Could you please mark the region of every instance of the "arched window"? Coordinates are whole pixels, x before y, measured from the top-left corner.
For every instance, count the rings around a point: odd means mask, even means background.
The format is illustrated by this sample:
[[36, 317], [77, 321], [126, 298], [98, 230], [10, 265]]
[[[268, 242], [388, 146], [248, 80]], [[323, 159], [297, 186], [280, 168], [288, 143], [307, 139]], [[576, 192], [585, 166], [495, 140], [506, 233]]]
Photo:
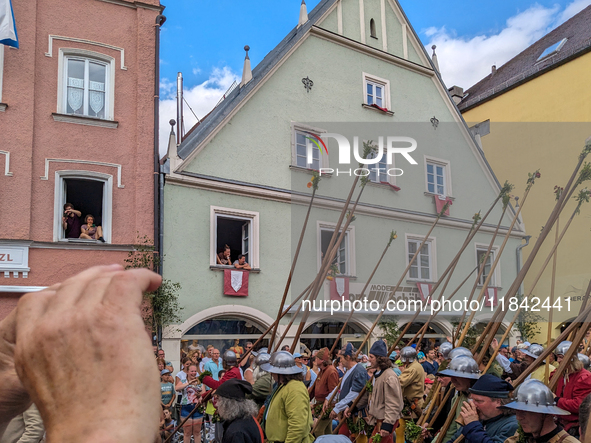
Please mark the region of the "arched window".
[[373, 18], [371, 19], [370, 20], [370, 36], [377, 39], [377, 35], [376, 30], [375, 20]]

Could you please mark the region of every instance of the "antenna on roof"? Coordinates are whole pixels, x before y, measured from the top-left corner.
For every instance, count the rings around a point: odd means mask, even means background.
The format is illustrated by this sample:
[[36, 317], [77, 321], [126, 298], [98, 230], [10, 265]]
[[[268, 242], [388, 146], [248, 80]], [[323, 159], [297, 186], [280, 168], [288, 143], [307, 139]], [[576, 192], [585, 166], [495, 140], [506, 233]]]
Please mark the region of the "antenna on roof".
[[432, 61], [434, 66], [438, 72], [440, 72], [440, 68], [439, 68], [437, 56], [435, 52], [436, 46], [437, 45], [432, 45], [433, 54], [432, 55]]
[[308, 20], [307, 7], [305, 1], [306, 0], [302, 0], [301, 4], [300, 9], [299, 21], [297, 27], [298, 29], [305, 24]]
[[244, 63], [242, 78], [242, 80], [240, 84], [240, 88], [241, 87], [247, 84], [252, 78], [251, 64], [250, 61], [249, 57], [248, 52], [251, 48], [247, 45], [243, 48], [246, 52]]

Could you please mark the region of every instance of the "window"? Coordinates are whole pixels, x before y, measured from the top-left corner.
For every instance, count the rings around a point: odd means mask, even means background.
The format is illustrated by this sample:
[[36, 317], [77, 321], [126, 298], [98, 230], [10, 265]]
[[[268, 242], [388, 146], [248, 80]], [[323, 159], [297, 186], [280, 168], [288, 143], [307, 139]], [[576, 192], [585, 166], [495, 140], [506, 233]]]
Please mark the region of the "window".
[[242, 254], [246, 256], [246, 261], [253, 268], [259, 268], [258, 244], [259, 232], [259, 214], [255, 212], [216, 207], [211, 206], [211, 237], [210, 266], [216, 266], [220, 264], [216, 258], [217, 254], [224, 251], [226, 244], [230, 249], [230, 258], [232, 263], [238, 259], [238, 255]]
[[426, 189], [429, 194], [441, 195], [450, 197], [452, 196], [451, 187], [450, 165], [449, 161], [437, 159], [425, 156]]
[[[411, 280], [424, 281], [436, 281], [435, 238], [429, 238], [425, 243], [419, 252], [414, 262], [411, 266], [407, 278]], [[407, 256], [406, 263], [409, 263], [420, 245], [424, 237], [422, 236], [407, 235], [406, 243], [407, 251], [406, 249]]]
[[376, 30], [375, 20], [372, 18], [370, 21], [370, 36], [377, 39], [377, 35]]
[[[498, 248], [497, 247], [493, 247], [486, 261], [483, 273], [480, 278], [478, 284], [479, 286], [483, 286], [490, 272], [496, 256]], [[476, 264], [480, 266], [485, 256], [488, 249], [488, 245], [476, 245]], [[498, 275], [500, 267], [497, 265], [489, 283], [488, 287], [497, 287], [500, 280]]]
[[391, 108], [390, 103], [390, 83], [389, 81], [369, 74], [363, 73], [364, 97], [364, 104], [370, 106], [376, 105], [375, 106], [389, 110]]
[[83, 116], [107, 120], [113, 120], [114, 82], [114, 59], [110, 57], [90, 51], [69, 49], [60, 49], [60, 67], [58, 93], [58, 112], [64, 114]]
[[[354, 226], [349, 226], [338, 248], [332, 264], [339, 275], [355, 276], [355, 265], [354, 238]], [[319, 247], [318, 254], [318, 269], [320, 269], [323, 258], [327, 251], [335, 228], [334, 224], [322, 222], [318, 222], [318, 243]]]
[[83, 224], [87, 215], [92, 215], [94, 219], [94, 224], [101, 227], [105, 242], [110, 244], [112, 234], [111, 230], [112, 214], [112, 176], [107, 174], [84, 171], [56, 171], [56, 187], [54, 225], [54, 241], [85, 242], [95, 242], [99, 240], [88, 240], [76, 238], [66, 238], [65, 230], [62, 224], [62, 217], [64, 213], [64, 203], [71, 203], [76, 211], [81, 211], [81, 224]]
[[324, 149], [323, 143], [320, 139], [321, 134], [326, 131], [316, 128], [292, 124], [292, 165], [301, 168], [313, 170], [318, 170], [323, 167], [327, 167], [328, 163], [328, 156]]
[[[391, 165], [388, 165], [387, 160], [387, 156], [384, 149], [382, 156], [379, 162], [375, 164], [371, 164], [365, 165], [370, 172], [369, 177], [370, 182], [378, 183], [391, 182], [391, 177], [387, 172]], [[370, 159], [374, 159], [378, 154], [377, 150], [380, 148], [376, 146], [376, 151], [370, 153], [367, 158]]]
[[562, 40], [546, 48], [538, 58], [537, 61], [540, 61], [553, 55], [559, 52], [568, 40], [567, 38], [563, 38]]

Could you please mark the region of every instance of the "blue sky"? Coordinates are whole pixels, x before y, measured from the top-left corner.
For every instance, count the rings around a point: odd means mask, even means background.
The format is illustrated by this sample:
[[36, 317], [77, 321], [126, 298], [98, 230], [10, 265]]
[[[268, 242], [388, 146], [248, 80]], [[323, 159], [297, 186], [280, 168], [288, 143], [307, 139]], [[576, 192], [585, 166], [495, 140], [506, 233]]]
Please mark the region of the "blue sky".
[[[199, 118], [209, 112], [232, 82], [241, 76], [244, 57], [244, 44], [251, 47], [250, 56], [253, 67], [298, 23], [300, 0], [257, 0], [253, 1], [225, 0], [176, 0], [169, 2], [163, 1], [166, 6], [164, 15], [168, 18], [161, 31], [161, 113], [163, 136], [169, 131], [168, 120], [175, 117], [173, 97], [177, 72], [183, 72], [185, 98]], [[437, 44], [437, 52], [442, 76], [448, 87], [456, 84], [466, 89], [488, 74], [493, 64], [500, 66], [554, 28], [590, 4], [591, 0], [486, 0], [479, 2], [463, 0], [440, 1], [428, 0], [399, 0], [412, 25], [426, 47]], [[185, 109], [186, 129], [196, 122], [189, 109]], [[321, 0], [307, 0], [308, 11], [312, 10]]]

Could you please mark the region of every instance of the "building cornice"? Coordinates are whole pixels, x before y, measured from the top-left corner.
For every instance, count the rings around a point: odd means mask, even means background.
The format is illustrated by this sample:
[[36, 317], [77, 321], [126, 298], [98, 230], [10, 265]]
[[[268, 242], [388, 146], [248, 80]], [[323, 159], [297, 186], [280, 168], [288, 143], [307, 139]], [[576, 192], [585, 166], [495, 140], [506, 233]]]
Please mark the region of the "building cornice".
[[[166, 185], [175, 185], [251, 198], [267, 200], [283, 203], [305, 205], [309, 204], [309, 195], [284, 189], [255, 184], [240, 182], [234, 180], [211, 177], [189, 172], [184, 172], [180, 174], [172, 174], [166, 175]], [[373, 204], [360, 202], [356, 210], [356, 214], [383, 218], [393, 220], [410, 222], [428, 225], [432, 224], [437, 215], [408, 210], [396, 209]], [[317, 208], [340, 211], [346, 200], [342, 199], [316, 195], [313, 206]], [[443, 218], [438, 222], [438, 226], [466, 230], [470, 230], [474, 221], [454, 218]], [[479, 231], [486, 233], [494, 233], [496, 226], [491, 224], [483, 224]], [[510, 237], [521, 238], [526, 234], [522, 231], [515, 229]], [[507, 233], [509, 227], [501, 227], [499, 232], [502, 236]]]
[[152, 10], [159, 12], [162, 12], [165, 8], [165, 6], [157, 6], [142, 2], [137, 1], [131, 2], [120, 0], [97, 0], [100, 1], [134, 9], [138, 9], [140, 8]]

